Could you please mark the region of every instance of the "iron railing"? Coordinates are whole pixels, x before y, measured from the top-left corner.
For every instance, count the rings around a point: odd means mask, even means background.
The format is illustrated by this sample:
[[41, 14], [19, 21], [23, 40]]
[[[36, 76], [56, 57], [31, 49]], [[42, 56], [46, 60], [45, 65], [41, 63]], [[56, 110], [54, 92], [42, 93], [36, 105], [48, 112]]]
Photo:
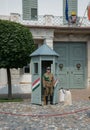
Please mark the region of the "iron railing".
[[29, 25], [42, 26], [63, 26], [61, 27], [70, 26], [76, 26], [85, 27], [89, 27], [90, 26], [90, 22], [87, 17], [78, 17], [78, 22], [75, 24], [68, 25], [68, 23], [63, 16], [56, 16], [48, 15], [40, 16], [40, 15], [32, 19], [28, 20], [22, 20], [22, 17], [20, 22], [25, 25]]

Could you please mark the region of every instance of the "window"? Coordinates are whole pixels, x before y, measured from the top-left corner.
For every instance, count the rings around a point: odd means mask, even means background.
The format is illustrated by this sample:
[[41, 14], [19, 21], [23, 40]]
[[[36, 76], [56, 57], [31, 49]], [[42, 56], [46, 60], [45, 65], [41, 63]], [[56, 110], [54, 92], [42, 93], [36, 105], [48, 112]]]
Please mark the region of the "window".
[[34, 74], [38, 74], [38, 63], [34, 63]]
[[31, 8], [31, 19], [33, 20], [37, 20], [37, 9], [35, 8]]

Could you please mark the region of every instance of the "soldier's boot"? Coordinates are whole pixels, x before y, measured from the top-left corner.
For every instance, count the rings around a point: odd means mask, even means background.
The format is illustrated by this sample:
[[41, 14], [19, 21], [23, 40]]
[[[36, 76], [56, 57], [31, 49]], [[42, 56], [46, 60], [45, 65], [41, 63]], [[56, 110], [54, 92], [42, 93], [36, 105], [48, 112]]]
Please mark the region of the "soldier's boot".
[[46, 96], [46, 106], [48, 103], [48, 96]]
[[50, 104], [53, 104], [53, 96], [50, 96]]

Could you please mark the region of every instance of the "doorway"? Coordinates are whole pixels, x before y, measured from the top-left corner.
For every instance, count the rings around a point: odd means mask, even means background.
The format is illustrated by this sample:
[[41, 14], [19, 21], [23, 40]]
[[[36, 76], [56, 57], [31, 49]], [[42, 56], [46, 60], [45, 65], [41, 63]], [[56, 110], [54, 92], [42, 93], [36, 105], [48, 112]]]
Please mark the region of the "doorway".
[[64, 88], [85, 88], [86, 80], [86, 43], [80, 42], [71, 42], [67, 43], [63, 42], [64, 43], [55, 43], [54, 46], [54, 50], [60, 55], [58, 61], [58, 74], [60, 81], [60, 86]]
[[[42, 72], [41, 76], [43, 77], [43, 75], [46, 71], [46, 68], [49, 67], [51, 68], [51, 64], [53, 64], [53, 61], [48, 60], [50, 61], [45, 60], [44, 61], [43, 60], [41, 64], [42, 68], [41, 70], [42, 70], [41, 74]], [[44, 91], [43, 86], [43, 82], [40, 83], [42, 84], [41, 87], [42, 85], [41, 90], [42, 96], [43, 98]], [[41, 79], [42, 79], [42, 78], [41, 77]]]

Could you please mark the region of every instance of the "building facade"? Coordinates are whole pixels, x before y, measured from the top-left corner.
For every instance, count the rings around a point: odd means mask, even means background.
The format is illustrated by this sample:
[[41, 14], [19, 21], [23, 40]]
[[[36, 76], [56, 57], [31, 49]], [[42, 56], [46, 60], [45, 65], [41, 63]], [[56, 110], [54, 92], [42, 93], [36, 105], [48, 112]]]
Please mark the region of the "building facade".
[[[40, 46], [45, 43], [53, 49], [60, 55], [58, 59], [58, 66], [57, 64], [58, 70], [58, 78], [60, 82], [60, 87], [68, 88], [73, 89], [83, 89], [90, 88], [90, 41], [90, 25], [87, 19], [85, 18], [81, 24], [82, 18], [78, 23], [78, 25], [70, 26], [67, 23], [67, 25], [63, 22], [63, 18], [49, 15], [46, 15], [42, 17], [38, 15], [38, 19], [34, 20], [29, 20], [27, 19], [23, 21], [18, 14], [12, 13], [11, 15], [7, 17], [3, 16], [0, 16], [1, 19], [7, 19], [13, 21], [19, 22], [29, 28], [33, 36], [35, 44], [39, 47]], [[32, 77], [31, 72], [26, 70], [28, 70], [27, 67], [24, 67], [24, 68], [16, 70], [17, 69], [13, 69], [11, 70], [12, 78], [12, 86], [13, 94], [29, 94], [33, 91], [31, 91], [32, 79], [31, 81]], [[7, 89], [7, 81], [6, 70], [2, 68], [1, 70], [0, 68], [0, 94], [7, 94], [8, 90]], [[32, 67], [30, 66], [29, 66], [30, 68]]]

